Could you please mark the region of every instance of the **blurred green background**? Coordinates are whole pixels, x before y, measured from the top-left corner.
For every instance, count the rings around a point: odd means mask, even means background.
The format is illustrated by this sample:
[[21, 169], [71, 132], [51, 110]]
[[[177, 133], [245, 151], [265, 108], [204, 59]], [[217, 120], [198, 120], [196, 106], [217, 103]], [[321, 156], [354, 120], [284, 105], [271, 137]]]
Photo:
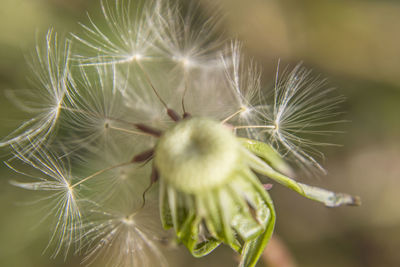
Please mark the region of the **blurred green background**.
[[[357, 1], [343, 0], [201, 0], [202, 7], [206, 10], [217, 1], [224, 15], [224, 26], [228, 35], [241, 39], [247, 53], [263, 66], [265, 85], [272, 84], [278, 60], [284, 65], [294, 65], [301, 60], [317, 74], [328, 78], [329, 85], [337, 88], [348, 99], [342, 108], [346, 113], [345, 118], [352, 121], [342, 126], [347, 133], [333, 136], [331, 142], [343, 144], [343, 147], [323, 149], [327, 158], [324, 165], [330, 174], [319, 179], [305, 179], [308, 183], [361, 196], [364, 204], [357, 208], [328, 209], [277, 186], [271, 192], [278, 214], [276, 233], [286, 245], [298, 266], [333, 266], [356, 267], [400, 266], [400, 167], [400, 1], [370, 0]], [[30, 74], [24, 57], [33, 52], [36, 37], [42, 39], [49, 27], [54, 27], [57, 32], [66, 34], [79, 28], [77, 21], [87, 21], [86, 11], [96, 16], [100, 14], [98, 0], [0, 0], [0, 136], [4, 136], [18, 125], [23, 115], [5, 99], [4, 90], [13, 88], [20, 89], [27, 88]], [[11, 267], [80, 266], [80, 256], [68, 258], [67, 262], [61, 257], [50, 259], [49, 253], [42, 254], [49, 238], [49, 224], [39, 222], [42, 215], [37, 207], [24, 204], [30, 199], [31, 195], [9, 185], [8, 181], [17, 175], [3, 165], [0, 169], [0, 266]], [[222, 248], [207, 259], [194, 260], [183, 250], [173, 253], [172, 257], [180, 255], [171, 266], [215, 266], [233, 266], [232, 253]], [[1, 156], [3, 161], [9, 156], [7, 149], [1, 149]]]

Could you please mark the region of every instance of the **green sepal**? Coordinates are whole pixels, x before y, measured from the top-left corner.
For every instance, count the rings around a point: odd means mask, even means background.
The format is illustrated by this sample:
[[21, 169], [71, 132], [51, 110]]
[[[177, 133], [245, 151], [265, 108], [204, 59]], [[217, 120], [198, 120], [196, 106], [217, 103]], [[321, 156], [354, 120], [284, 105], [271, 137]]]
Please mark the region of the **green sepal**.
[[267, 161], [265, 161], [263, 157], [259, 157], [249, 152], [248, 154], [249, 164], [252, 169], [258, 173], [265, 175], [279, 183], [293, 190], [303, 196], [310, 199], [320, 202], [324, 204], [328, 207], [335, 207], [343, 205], [360, 205], [361, 201], [359, 197], [355, 197], [347, 194], [341, 193], [336, 193], [320, 188], [300, 183], [276, 170], [271, 167]]
[[174, 226], [173, 225], [173, 224], [171, 212], [169, 205], [168, 197], [165, 183], [161, 181], [160, 182], [160, 187], [159, 191], [160, 193], [159, 197], [161, 222], [164, 229], [168, 229]]
[[254, 154], [261, 158], [271, 166], [280, 172], [287, 174], [291, 174], [292, 170], [288, 164], [284, 161], [279, 153], [271, 146], [269, 144], [251, 139], [245, 138], [239, 138], [240, 141], [242, 145]]
[[198, 239], [198, 222], [196, 223], [194, 222], [196, 218], [196, 214], [194, 212], [190, 212], [186, 218], [186, 219], [182, 225], [182, 226], [176, 233], [177, 236], [179, 240], [183, 242], [189, 249], [190, 250], [196, 243]]
[[183, 214], [180, 211], [180, 209], [178, 201], [178, 195], [176, 191], [172, 188], [171, 187], [167, 187], [168, 197], [168, 201], [171, 213], [172, 220], [174, 228], [176, 232], [180, 231], [181, 227], [181, 226], [183, 223], [183, 218], [186, 218], [179, 215]]
[[233, 217], [231, 225], [240, 236], [243, 240], [250, 240], [254, 238], [260, 234], [264, 229], [264, 227], [257, 223], [251, 215], [237, 214], [237, 215]]
[[186, 218], [181, 228], [176, 233], [178, 240], [182, 242], [188, 249], [192, 254], [195, 246], [198, 241], [198, 234], [199, 220], [195, 221], [196, 219], [196, 215], [194, 212], [190, 212]]
[[263, 225], [267, 225], [265, 231], [256, 238], [246, 242], [243, 247], [242, 253], [242, 258], [240, 262], [239, 267], [254, 267], [257, 263], [273, 233], [276, 219], [276, 216], [272, 200], [267, 192], [257, 180], [253, 179], [252, 174], [248, 175], [252, 178], [249, 180], [253, 183], [254, 188], [259, 194], [262, 198], [264, 203], [268, 206], [269, 214], [265, 214]]
[[202, 242], [198, 243], [199, 231], [199, 225], [201, 222], [201, 218], [197, 216], [192, 212], [187, 218], [181, 230], [177, 234], [177, 236], [182, 243], [187, 247], [191, 254], [195, 257], [200, 257], [204, 256], [208, 254], [218, 246], [221, 242], [213, 238], [210, 238]]
[[208, 230], [209, 230], [210, 234], [218, 240], [228, 245], [236, 251], [241, 252], [241, 245], [235, 237], [234, 233], [231, 227], [229, 218], [223, 218], [222, 214], [226, 214], [228, 210], [233, 208], [229, 207], [223, 207], [226, 209], [224, 212], [220, 209], [222, 208], [218, 203], [222, 202], [217, 196], [222, 192], [212, 191], [207, 194], [204, 194], [199, 202], [204, 204], [204, 207], [201, 207], [201, 209], [205, 210], [207, 214], [204, 219]]
[[[234, 203], [238, 210], [232, 218], [231, 225], [239, 235], [243, 241], [251, 240], [257, 236], [265, 230], [265, 226], [261, 224], [259, 220], [254, 218], [260, 214], [254, 214], [265, 208], [258, 205], [261, 202], [257, 200], [257, 195], [255, 195], [251, 192], [254, 192], [252, 185], [242, 179], [238, 179], [229, 186], [231, 187], [226, 190], [230, 190], [234, 191], [230, 194], [233, 198]], [[251, 208], [248, 206], [254, 207], [253, 214], [252, 214]], [[245, 173], [241, 173], [242, 176], [246, 175]]]
[[239, 262], [239, 267], [254, 267], [257, 263], [266, 246], [272, 235], [274, 230], [275, 221], [275, 217], [273, 217], [273, 222], [271, 219], [271, 221], [268, 225], [267, 229], [263, 233], [253, 240], [246, 242], [243, 248], [242, 253], [242, 258], [240, 264]]
[[213, 250], [221, 244], [222, 243], [214, 238], [209, 238], [207, 240], [197, 244], [196, 245], [191, 252], [194, 257], [201, 257], [206, 255], [213, 251]]

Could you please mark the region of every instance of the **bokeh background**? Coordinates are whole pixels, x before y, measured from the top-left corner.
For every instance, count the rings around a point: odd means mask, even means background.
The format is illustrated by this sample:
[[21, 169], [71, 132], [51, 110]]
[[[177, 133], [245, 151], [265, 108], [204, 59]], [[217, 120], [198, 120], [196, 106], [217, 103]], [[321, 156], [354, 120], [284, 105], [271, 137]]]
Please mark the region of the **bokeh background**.
[[[285, 245], [298, 266], [312, 266], [375, 267], [400, 266], [400, 37], [400, 1], [386, 0], [200, 0], [201, 6], [206, 10], [214, 8], [216, 1], [222, 11], [224, 31], [227, 35], [241, 39], [247, 53], [263, 66], [265, 86], [271, 86], [279, 58], [282, 65], [292, 66], [301, 61], [317, 75], [328, 78], [329, 85], [337, 88], [338, 92], [348, 98], [342, 108], [349, 123], [341, 125], [345, 133], [332, 136], [330, 141], [344, 146], [324, 148], [326, 158], [324, 165], [329, 173], [325, 178], [303, 178], [308, 183], [361, 196], [364, 204], [360, 207], [329, 209], [300, 197], [286, 189], [276, 186], [272, 191], [278, 215], [276, 233]], [[20, 89], [28, 88], [30, 72], [26, 64], [26, 56], [33, 52], [36, 38], [42, 39], [49, 27], [54, 27], [58, 32], [66, 34], [79, 28], [77, 22], [87, 22], [86, 11], [95, 17], [100, 15], [98, 0], [0, 0], [0, 136], [4, 136], [17, 126], [24, 117], [5, 97], [4, 90], [13, 88]], [[39, 222], [43, 214], [35, 206], [25, 205], [31, 195], [9, 185], [8, 181], [17, 176], [2, 163], [0, 170], [0, 266], [15, 267], [80, 266], [80, 256], [51, 259], [49, 253], [42, 254], [49, 238], [49, 224]], [[193, 260], [184, 249], [172, 253], [172, 266], [234, 266], [234, 258], [228, 249], [220, 248], [208, 258]], [[9, 156], [7, 149], [2, 149], [0, 155], [3, 161]]]

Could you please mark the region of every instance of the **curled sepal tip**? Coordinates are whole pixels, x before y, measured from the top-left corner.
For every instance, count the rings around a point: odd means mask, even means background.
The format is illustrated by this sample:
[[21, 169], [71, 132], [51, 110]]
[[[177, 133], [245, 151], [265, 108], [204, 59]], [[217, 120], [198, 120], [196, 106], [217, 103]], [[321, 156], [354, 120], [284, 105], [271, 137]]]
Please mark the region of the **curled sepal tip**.
[[308, 198], [322, 203], [328, 207], [336, 207], [344, 205], [357, 206], [361, 205], [361, 198], [342, 193], [337, 193], [324, 189], [300, 183], [289, 177], [281, 173], [277, 168], [279, 166], [280, 162], [272, 149], [267, 144], [252, 140], [248, 141], [243, 139], [249, 152], [248, 156], [251, 168], [258, 173], [265, 175], [279, 183], [295, 191], [301, 195]]
[[331, 191], [316, 187], [300, 183], [297, 183], [302, 189], [304, 193], [302, 194], [308, 198], [314, 200], [324, 203], [328, 207], [336, 207], [344, 205], [357, 206], [361, 205], [361, 201], [360, 197], [342, 193], [336, 193]]

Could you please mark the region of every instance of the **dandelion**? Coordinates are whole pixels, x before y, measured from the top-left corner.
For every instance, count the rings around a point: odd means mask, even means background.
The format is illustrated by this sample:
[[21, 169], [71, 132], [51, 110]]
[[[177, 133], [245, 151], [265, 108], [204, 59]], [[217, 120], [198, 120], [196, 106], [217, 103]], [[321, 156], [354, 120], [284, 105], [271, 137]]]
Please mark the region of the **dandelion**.
[[[261, 90], [261, 75], [260, 70], [256, 64], [252, 61], [248, 64], [247, 64], [242, 60], [241, 47], [240, 43], [236, 41], [231, 43], [229, 57], [221, 57], [224, 66], [227, 84], [228, 88], [231, 90], [240, 109], [225, 120], [229, 120], [237, 115], [239, 123], [247, 125], [257, 124], [256, 115], [259, 113], [254, 105], [257, 101]], [[245, 128], [247, 136], [253, 136], [254, 132], [254, 128]]]
[[[58, 160], [57, 156], [40, 148], [35, 149], [35, 154], [30, 157], [25, 156], [18, 145], [13, 145], [15, 157], [32, 168], [42, 173], [41, 176], [26, 175], [37, 181], [29, 182], [23, 182], [11, 181], [12, 184], [23, 189], [48, 192], [49, 193], [37, 202], [49, 207], [49, 211], [45, 219], [54, 216], [58, 219], [54, 223], [54, 231], [49, 242], [48, 249], [51, 243], [55, 243], [55, 248], [53, 254], [55, 257], [64, 247], [66, 256], [73, 245], [80, 246], [75, 242], [80, 239], [81, 218], [82, 214], [80, 210], [79, 195], [74, 189], [72, 182], [73, 178], [69, 166]], [[25, 174], [12, 166], [11, 163], [5, 163], [12, 169], [21, 174]]]
[[264, 129], [259, 131], [259, 134], [265, 134], [269, 138], [269, 142], [279, 151], [297, 164], [304, 170], [310, 172], [316, 171], [321, 173], [325, 173], [324, 168], [318, 162], [313, 155], [323, 155], [314, 147], [329, 144], [316, 142], [310, 138], [320, 135], [327, 135], [335, 132], [323, 129], [324, 126], [341, 122], [334, 119], [340, 114], [337, 110], [337, 105], [344, 101], [342, 96], [331, 96], [333, 89], [325, 86], [326, 81], [313, 77], [311, 71], [306, 69], [300, 64], [290, 71], [284, 70], [280, 77], [278, 70], [273, 97], [273, 104], [270, 106], [261, 106], [259, 109], [259, 117], [264, 124], [274, 125], [271, 129]]
[[150, 22], [154, 30], [154, 34], [157, 39], [157, 47], [165, 57], [170, 59], [180, 65], [185, 69], [198, 68], [216, 68], [220, 67], [217, 55], [221, 53], [224, 42], [217, 30], [221, 20], [221, 16], [207, 16], [201, 12], [196, 4], [191, 3], [187, 6], [186, 10], [181, 6], [164, 1], [156, 1], [155, 8], [155, 20]]
[[145, 25], [152, 19], [145, 17], [151, 13], [148, 6], [143, 5], [144, 1], [133, 9], [130, 0], [116, 1], [114, 5], [107, 1], [102, 0], [101, 4], [103, 15], [106, 20], [108, 29], [100, 29], [91, 18], [89, 27], [81, 23], [82, 28], [84, 29], [85, 37], [81, 37], [73, 33], [74, 38], [87, 47], [89, 51], [92, 51], [93, 56], [84, 55], [76, 55], [81, 64], [92, 65], [90, 64], [99, 65], [125, 63], [150, 57], [154, 39], [151, 29]]
[[[14, 131], [0, 143], [0, 146], [25, 143], [21, 152], [29, 152], [33, 147], [46, 141], [55, 131], [64, 99], [67, 91], [70, 67], [70, 42], [66, 41], [64, 45], [59, 46], [59, 41], [57, 35], [51, 30], [47, 33], [44, 49], [38, 45], [36, 48], [37, 57], [30, 66], [36, 75], [37, 86], [38, 90], [34, 92], [24, 90], [18, 92], [19, 99], [13, 91], [9, 91], [8, 96], [23, 110], [35, 115], [32, 118], [25, 122]], [[26, 99], [22, 103], [21, 99]]]
[[[61, 108], [63, 112], [63, 118], [66, 122], [62, 124], [62, 129], [68, 133], [67, 139], [64, 143], [72, 147], [81, 146], [87, 146], [96, 143], [99, 147], [104, 148], [104, 146], [113, 146], [115, 139], [118, 139], [118, 133], [123, 131], [114, 129], [121, 127], [119, 120], [125, 118], [127, 110], [121, 104], [123, 97], [120, 91], [121, 84], [116, 79], [116, 72], [115, 68], [107, 66], [96, 66], [91, 70], [80, 68], [77, 74], [69, 79], [69, 84], [67, 96]], [[71, 135], [77, 137], [71, 139]]]
[[125, 207], [125, 211], [118, 211], [114, 210], [104, 211], [104, 208], [99, 210], [91, 210], [91, 221], [82, 226], [86, 233], [83, 237], [85, 249], [87, 252], [83, 262], [89, 265], [97, 261], [103, 262], [107, 266], [119, 267], [124, 266], [168, 266], [166, 260], [161, 251], [159, 245], [159, 238], [154, 234], [159, 232], [157, 225], [149, 225], [149, 214], [144, 210], [138, 213], [132, 213], [132, 202], [127, 205], [120, 205]]
[[[101, 1], [106, 28], [89, 18], [89, 25], [82, 24], [83, 34], [73, 33], [73, 40], [67, 40], [65, 46], [61, 46], [51, 32], [47, 35], [46, 62], [39, 53], [40, 67], [37, 71], [45, 92], [46, 106], [41, 113], [17, 129], [2, 145], [10, 144], [15, 150], [15, 158], [44, 173], [37, 182], [22, 183], [13, 182], [16, 186], [30, 190], [55, 192], [42, 202], [52, 206], [51, 211], [57, 219], [51, 243], [56, 243], [55, 255], [76, 245], [75, 251], [84, 254], [84, 262], [88, 264], [98, 262], [103, 266], [163, 266], [167, 264], [162, 252], [161, 233], [148, 225], [158, 222], [166, 229], [172, 228], [177, 242], [183, 244], [195, 258], [205, 256], [224, 243], [241, 255], [239, 266], [254, 267], [274, 231], [276, 217], [273, 202], [268, 192], [270, 185], [261, 183], [259, 176], [263, 175], [310, 199], [320, 202], [329, 207], [360, 204], [359, 198], [306, 185], [291, 178], [293, 171], [289, 166], [292, 161], [308, 169], [324, 170], [311, 153], [316, 143], [302, 134], [325, 134], [324, 130], [312, 131], [317, 127], [332, 123], [335, 106], [342, 98], [324, 99], [331, 89], [323, 89], [321, 80], [312, 78], [310, 72], [298, 65], [290, 72], [286, 72], [277, 79], [272, 100], [267, 97], [261, 85], [261, 69], [251, 60], [245, 60], [239, 41], [224, 42], [217, 34], [218, 20], [204, 16], [194, 4], [185, 9], [160, 0], [142, 2], [136, 7], [129, 0]], [[158, 201], [157, 212], [150, 204]], [[69, 49], [71, 42], [75, 45], [73, 50]]]

